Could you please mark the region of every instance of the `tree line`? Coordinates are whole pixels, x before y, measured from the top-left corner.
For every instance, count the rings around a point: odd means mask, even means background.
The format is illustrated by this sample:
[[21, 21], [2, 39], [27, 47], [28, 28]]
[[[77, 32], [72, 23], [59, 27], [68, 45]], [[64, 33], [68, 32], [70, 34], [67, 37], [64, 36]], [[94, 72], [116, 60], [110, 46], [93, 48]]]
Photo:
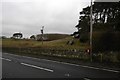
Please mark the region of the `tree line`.
[[[92, 18], [93, 28], [93, 41], [94, 41], [93, 45], [98, 44], [99, 46], [100, 47], [96, 47], [98, 51], [101, 50], [106, 50], [110, 48], [110, 50], [114, 50], [112, 49], [113, 47], [111, 46], [115, 45], [113, 46], [118, 50], [120, 50], [120, 43], [119, 45], [120, 35], [119, 37], [120, 33], [120, 1], [118, 2], [94, 2], [93, 6], [92, 4], [93, 10], [92, 16], [93, 20]], [[74, 27], [76, 27], [78, 31], [74, 32], [73, 35], [74, 35], [78, 34], [77, 38], [79, 38], [81, 42], [89, 42], [89, 38], [90, 34], [89, 35], [90, 29], [90, 7], [92, 6], [88, 6], [84, 8], [83, 9], [80, 13], [78, 24]], [[105, 41], [107, 46], [106, 47], [104, 46], [106, 48], [103, 48]], [[117, 40], [114, 40], [115, 39]]]

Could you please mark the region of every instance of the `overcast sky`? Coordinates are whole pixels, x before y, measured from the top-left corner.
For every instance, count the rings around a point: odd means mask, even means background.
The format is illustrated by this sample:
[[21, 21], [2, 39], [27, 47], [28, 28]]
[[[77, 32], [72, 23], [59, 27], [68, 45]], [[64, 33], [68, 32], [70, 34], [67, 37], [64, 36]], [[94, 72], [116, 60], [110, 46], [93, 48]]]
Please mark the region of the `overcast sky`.
[[4, 35], [8, 37], [11, 37], [14, 32], [22, 32], [24, 36], [25, 37], [29, 37], [34, 34], [40, 34], [40, 30], [42, 26], [46, 26], [45, 27], [44, 33], [57, 33], [70, 34], [74, 32], [76, 30], [75, 25], [77, 25], [79, 18], [79, 13], [82, 9], [83, 8], [89, 5], [90, 5], [90, 0], [2, 0], [2, 19], [0, 19], [0, 24], [2, 24], [2, 35]]

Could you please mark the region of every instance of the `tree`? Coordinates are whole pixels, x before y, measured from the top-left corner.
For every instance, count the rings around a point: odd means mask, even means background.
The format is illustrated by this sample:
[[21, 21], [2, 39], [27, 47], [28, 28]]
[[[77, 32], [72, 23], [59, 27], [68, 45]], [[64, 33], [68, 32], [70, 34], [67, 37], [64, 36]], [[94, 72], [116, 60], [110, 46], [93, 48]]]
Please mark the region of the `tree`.
[[17, 39], [21, 39], [23, 36], [23, 34], [21, 33], [14, 33], [13, 36], [13, 38]]
[[88, 34], [90, 31], [90, 27], [89, 29], [90, 25], [89, 26], [90, 22], [90, 16], [89, 18], [90, 12], [90, 7], [88, 5], [87, 7], [82, 9], [84, 10], [80, 12], [80, 15], [78, 25], [74, 26], [78, 29], [79, 37], [80, 41], [85, 42], [88, 40], [88, 35], [85, 34]]
[[[120, 1], [118, 2], [94, 2], [93, 7], [92, 15], [93, 23], [93, 36], [96, 36], [94, 37], [93, 38], [93, 47], [94, 49], [92, 50], [101, 51], [106, 51], [104, 50], [108, 51], [112, 50], [116, 51], [120, 50], [120, 44], [117, 43], [119, 43], [120, 35], [119, 36], [120, 30]], [[83, 9], [80, 13], [79, 21], [77, 25], [75, 27], [79, 30], [77, 31], [79, 34], [79, 38], [81, 42], [87, 42], [89, 40], [90, 26], [90, 7], [92, 6], [88, 6], [84, 8]]]
[[0, 38], [2, 39], [6, 39], [8, 37], [4, 36], [1, 36]]
[[[120, 31], [120, 26], [119, 28], [120, 22], [120, 2], [94, 2], [93, 6], [92, 4], [93, 8], [93, 15], [92, 13], [93, 19], [93, 27], [94, 27], [93, 31], [95, 31], [103, 28], [107, 30], [111, 30], [112, 32], [116, 31]], [[87, 8], [83, 8], [83, 9], [80, 13], [79, 21], [77, 25], [75, 27], [77, 28], [80, 35], [84, 34], [88, 34], [90, 31], [90, 6], [85, 7]]]
[[30, 36], [30, 40], [31, 39], [35, 40], [36, 39], [35, 35], [31, 35], [33, 36]]

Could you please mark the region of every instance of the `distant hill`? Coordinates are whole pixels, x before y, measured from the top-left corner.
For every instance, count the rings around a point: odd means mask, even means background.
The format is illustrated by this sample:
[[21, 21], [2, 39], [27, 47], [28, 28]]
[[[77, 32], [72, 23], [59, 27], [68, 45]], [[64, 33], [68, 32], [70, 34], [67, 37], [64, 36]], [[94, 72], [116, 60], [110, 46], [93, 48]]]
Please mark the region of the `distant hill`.
[[[61, 39], [71, 36], [68, 34], [45, 34], [44, 33], [43, 38], [45, 41], [49, 41]], [[36, 35], [37, 40], [43, 40], [41, 38], [41, 34], [37, 34], [39, 35]]]

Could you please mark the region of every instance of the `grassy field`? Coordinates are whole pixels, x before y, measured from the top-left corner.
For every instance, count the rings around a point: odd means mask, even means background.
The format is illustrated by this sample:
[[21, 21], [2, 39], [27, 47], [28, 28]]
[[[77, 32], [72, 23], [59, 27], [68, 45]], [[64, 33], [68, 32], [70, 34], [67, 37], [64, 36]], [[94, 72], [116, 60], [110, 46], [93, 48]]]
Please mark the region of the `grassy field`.
[[57, 49], [55, 48], [62, 49], [69, 49], [67, 50], [71, 49], [84, 50], [87, 46], [87, 44], [80, 43], [78, 40], [79, 39], [74, 39], [74, 43], [75, 42], [73, 45], [67, 44], [67, 42], [73, 39], [70, 35], [69, 37], [68, 37], [61, 39], [49, 41], [43, 41], [43, 45], [41, 41], [30, 40], [26, 40], [22, 39], [21, 40], [9, 39], [4, 39], [2, 40], [2, 44], [0, 44], [1, 45], [3, 46], [1, 47], [14, 47], [18, 48], [16, 47], [20, 48], [18, 47], [27, 48], [31, 47], [44, 48], [51, 48], [55, 49], [53, 48]]
[[[86, 43], [80, 43], [78, 39], [74, 39], [74, 44], [72, 45], [66, 43], [74, 38], [70, 36], [68, 36], [68, 37], [60, 39], [49, 41], [43, 41], [43, 45], [41, 41], [30, 40], [20, 39], [21, 40], [13, 39], [1, 39], [2, 43], [0, 43], [0, 46], [2, 46], [3, 51], [8, 52], [9, 52], [22, 55], [34, 56], [36, 57], [47, 56], [47, 58], [52, 57], [56, 58], [56, 60], [59, 56], [59, 58], [72, 59], [74, 60], [77, 59], [85, 61], [90, 61], [90, 55], [85, 53], [85, 50], [90, 46]], [[93, 57], [95, 61], [100, 62], [120, 62], [119, 52], [108, 52], [106, 53], [99, 53]], [[103, 55], [101, 58], [101, 54]]]
[[[48, 38], [47, 41], [51, 41], [61, 39], [63, 39], [70, 36], [71, 35], [65, 34], [57, 34], [53, 33], [55, 34], [43, 34], [45, 35], [43, 36]], [[39, 34], [38, 34], [39, 36], [41, 35]]]
[[29, 40], [21, 39], [17, 40], [19, 39], [2, 39], [2, 44], [1, 43], [0, 45], [2, 45], [2, 46], [3, 51], [8, 52], [20, 54], [23, 55], [21, 54], [33, 55], [42, 56], [40, 55], [49, 56], [63, 57], [66, 58], [77, 58], [81, 59], [85, 57], [84, 56], [83, 54], [85, 53], [83, 53], [88, 46], [87, 44], [80, 43], [78, 39], [74, 39], [74, 44], [72, 45], [66, 43], [74, 38], [70, 36], [68, 36], [68, 37], [56, 40], [48, 41], [43, 41], [43, 45], [41, 41], [30, 40], [29, 38]]

